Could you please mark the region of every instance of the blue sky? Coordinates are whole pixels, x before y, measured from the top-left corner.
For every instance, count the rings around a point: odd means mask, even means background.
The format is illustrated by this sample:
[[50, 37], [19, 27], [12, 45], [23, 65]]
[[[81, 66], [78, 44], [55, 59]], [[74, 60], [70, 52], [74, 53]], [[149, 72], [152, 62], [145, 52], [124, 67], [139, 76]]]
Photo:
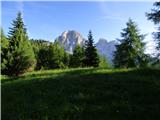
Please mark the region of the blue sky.
[[152, 7], [153, 9], [153, 2], [120, 2], [116, 1], [112, 2], [111, 1], [105, 2], [104, 1], [98, 2], [55, 2], [51, 1], [45, 2], [44, 1], [38, 2], [34, 1], [26, 2], [12, 2], [2, 2], [2, 27], [7, 35], [10, 26], [12, 28], [11, 21], [16, 18], [17, 11], [22, 11], [25, 24], [26, 25], [28, 34], [30, 38], [41, 39], [52, 41], [64, 31], [67, 30], [75, 30], [79, 32], [86, 38], [89, 30], [91, 29], [93, 33], [96, 42], [99, 38], [104, 38], [110, 41], [120, 37], [120, 33], [125, 26], [126, 28], [126, 22], [128, 21], [129, 17], [133, 19], [138, 25], [142, 33], [148, 34], [145, 41], [152, 41], [151, 32], [155, 31], [155, 27], [152, 22], [148, 21], [145, 16], [145, 12], [149, 12]]

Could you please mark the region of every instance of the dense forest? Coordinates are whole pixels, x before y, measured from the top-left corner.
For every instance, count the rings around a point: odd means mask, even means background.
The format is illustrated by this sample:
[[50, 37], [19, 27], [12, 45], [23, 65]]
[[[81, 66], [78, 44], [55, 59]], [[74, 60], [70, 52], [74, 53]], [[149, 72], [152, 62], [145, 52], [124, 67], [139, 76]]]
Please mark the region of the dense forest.
[[[61, 45], [57, 42], [51, 42], [43, 40], [39, 40], [29, 39], [27, 33], [27, 29], [24, 24], [21, 12], [19, 12], [16, 19], [12, 21], [12, 26], [7, 36], [4, 33], [1, 27], [1, 70], [2, 74], [18, 76], [28, 71], [39, 70], [44, 70], [60, 68], [66, 68], [89, 67], [102, 67], [109, 68], [111, 67], [105, 58], [100, 56], [97, 51], [91, 29], [88, 34], [88, 38], [85, 42], [85, 46], [76, 46], [73, 51], [73, 54], [67, 53]], [[152, 9], [150, 13], [146, 13], [146, 19], [151, 20], [157, 27], [157, 32], [153, 33], [154, 38], [157, 45], [156, 50], [157, 48], [157, 53], [155, 57], [151, 56], [152, 55], [145, 54], [145, 44], [146, 44], [143, 40], [145, 39], [145, 35], [141, 34], [137, 25], [130, 17], [126, 24], [126, 28], [122, 30], [120, 39], [118, 39], [119, 43], [116, 47], [116, 50], [114, 55], [113, 64], [113, 68], [135, 68], [154, 67], [160, 65], [160, 25], [159, 27], [160, 19], [160, 2], [154, 2], [154, 9]]]

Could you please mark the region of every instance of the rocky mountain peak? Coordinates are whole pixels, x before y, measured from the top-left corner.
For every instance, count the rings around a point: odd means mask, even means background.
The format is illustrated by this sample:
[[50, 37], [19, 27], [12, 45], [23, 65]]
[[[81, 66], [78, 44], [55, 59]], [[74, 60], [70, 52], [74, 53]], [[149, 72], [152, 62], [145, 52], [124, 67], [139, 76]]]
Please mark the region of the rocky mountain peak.
[[115, 44], [116, 45], [117, 44], [116, 41], [107, 41], [106, 39], [102, 38], [100, 38], [98, 42], [96, 44], [97, 49], [99, 53], [101, 56], [105, 56], [109, 61], [110, 62], [112, 62], [113, 58], [114, 51], [116, 50]]
[[80, 33], [74, 30], [66, 30], [68, 31], [64, 31], [59, 37], [58, 36], [56, 40], [62, 45], [63, 45], [63, 46], [67, 52], [72, 53], [75, 46], [78, 45], [82, 46], [84, 44], [85, 40]]
[[[86, 40], [83, 37], [80, 33], [74, 30], [66, 30], [68, 31], [64, 31], [60, 36], [56, 38], [56, 42], [57, 40], [60, 44], [61, 45], [62, 45], [67, 52], [72, 54], [75, 47], [77, 45], [83, 46]], [[111, 63], [112, 61], [114, 52], [116, 49], [115, 44], [116, 46], [116, 42], [114, 41], [107, 41], [106, 39], [102, 38], [100, 38], [96, 44], [95, 44], [98, 51], [101, 56], [105, 56]]]

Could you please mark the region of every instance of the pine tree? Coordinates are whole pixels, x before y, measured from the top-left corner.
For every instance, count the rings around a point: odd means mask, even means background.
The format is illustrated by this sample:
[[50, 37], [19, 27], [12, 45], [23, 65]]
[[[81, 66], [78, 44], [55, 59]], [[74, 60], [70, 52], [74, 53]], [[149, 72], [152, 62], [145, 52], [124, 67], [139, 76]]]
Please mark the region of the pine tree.
[[72, 67], [82, 67], [84, 62], [84, 56], [85, 58], [84, 53], [84, 48], [78, 45], [74, 48], [73, 55], [71, 56], [70, 65]]
[[100, 62], [98, 53], [96, 47], [95, 47], [93, 38], [91, 30], [90, 32], [89, 30], [88, 39], [86, 42], [85, 47], [85, 59], [84, 63], [85, 61], [85, 66], [90, 67], [98, 67], [99, 66], [99, 62]]
[[144, 51], [145, 43], [143, 42], [144, 36], [145, 35], [140, 35], [139, 31], [136, 24], [130, 18], [128, 22], [127, 21], [127, 26], [123, 31], [121, 34], [122, 39], [119, 39], [120, 43], [119, 45], [116, 45], [117, 50], [116, 51], [114, 57], [114, 63], [115, 67], [123, 68], [136, 67], [142, 67], [147, 65], [147, 58], [145, 54], [144, 55]]
[[19, 12], [17, 16], [16, 20], [14, 20], [12, 24], [13, 26], [14, 27], [10, 28], [9, 35], [9, 50], [7, 54], [8, 60], [7, 66], [7, 70], [8, 74], [13, 75], [19, 75], [27, 71], [32, 70], [35, 64], [35, 58], [33, 50], [30, 43], [28, 39], [27, 32], [22, 19], [21, 13]]
[[160, 2], [155, 2], [154, 5], [155, 7], [156, 8], [152, 9], [151, 13], [147, 13], [146, 15], [148, 18], [148, 20], [152, 20], [156, 26], [157, 24], [158, 26], [157, 32], [153, 33], [156, 41], [157, 41], [157, 47], [156, 47], [158, 51], [158, 57], [160, 57]]
[[8, 49], [9, 42], [7, 38], [4, 34], [2, 27], [1, 30], [1, 43], [0, 41], [1, 45], [1, 51], [0, 49], [1, 57], [1, 70], [2, 74], [4, 74], [6, 69], [7, 60], [7, 56], [6, 56]]

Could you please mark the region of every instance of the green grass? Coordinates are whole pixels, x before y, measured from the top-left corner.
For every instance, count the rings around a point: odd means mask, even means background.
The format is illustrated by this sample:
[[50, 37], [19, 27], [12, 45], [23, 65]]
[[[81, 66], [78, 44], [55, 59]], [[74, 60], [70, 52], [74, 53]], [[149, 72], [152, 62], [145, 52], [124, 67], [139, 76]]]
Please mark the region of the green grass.
[[41, 71], [28, 73], [20, 77], [16, 77], [12, 78], [5, 76], [1, 76], [1, 114], [2, 120], [160, 120], [160, 70], [146, 69], [128, 69], [114, 70], [86, 68], [82, 69], [78, 69], [55, 70]]

